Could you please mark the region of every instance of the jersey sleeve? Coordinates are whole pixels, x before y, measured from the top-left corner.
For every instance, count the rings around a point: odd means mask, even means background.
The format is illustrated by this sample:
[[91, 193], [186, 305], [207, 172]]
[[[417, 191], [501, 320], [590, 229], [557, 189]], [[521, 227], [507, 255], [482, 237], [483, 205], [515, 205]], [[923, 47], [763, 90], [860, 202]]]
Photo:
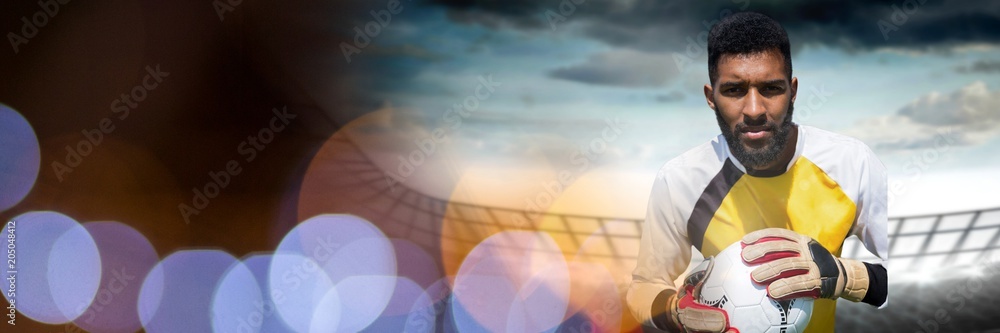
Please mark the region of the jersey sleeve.
[[672, 204], [666, 175], [662, 170], [656, 177], [649, 200], [646, 218], [642, 225], [641, 237], [636, 267], [633, 273], [633, 279], [626, 295], [626, 301], [633, 315], [641, 323], [663, 329], [668, 325], [666, 309], [666, 300], [677, 291], [673, 281], [688, 267], [691, 256], [691, 245], [686, 235], [686, 226]]
[[[858, 203], [859, 208], [856, 225], [853, 232], [863, 243], [866, 249], [880, 258], [882, 263], [876, 263], [888, 269], [889, 243], [887, 234], [888, 222], [887, 208], [888, 196], [887, 172], [885, 167], [870, 149], [862, 144], [865, 157], [862, 162], [860, 180], [860, 189]], [[881, 309], [887, 305], [888, 299], [880, 305]]]

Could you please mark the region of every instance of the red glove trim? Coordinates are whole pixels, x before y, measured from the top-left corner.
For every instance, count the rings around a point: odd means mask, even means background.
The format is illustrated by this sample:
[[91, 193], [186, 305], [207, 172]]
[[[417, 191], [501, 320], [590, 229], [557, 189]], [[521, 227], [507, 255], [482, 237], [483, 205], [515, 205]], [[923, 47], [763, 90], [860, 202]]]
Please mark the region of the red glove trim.
[[[792, 251], [774, 251], [766, 254], [762, 257], [752, 261], [743, 260], [746, 265], [756, 265], [780, 259], [794, 257], [799, 257], [800, 253]], [[741, 241], [741, 248], [745, 248], [749, 245], [773, 241], [793, 241], [782, 237], [769, 236], [760, 238], [757, 242], [750, 244], [745, 243]]]

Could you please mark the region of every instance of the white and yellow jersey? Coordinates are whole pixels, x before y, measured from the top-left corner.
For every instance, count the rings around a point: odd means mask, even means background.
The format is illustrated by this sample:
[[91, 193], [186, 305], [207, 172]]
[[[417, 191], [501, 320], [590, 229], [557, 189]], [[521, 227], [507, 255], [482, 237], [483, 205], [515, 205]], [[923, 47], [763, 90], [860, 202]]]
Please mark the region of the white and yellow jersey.
[[[627, 296], [628, 305], [638, 320], [651, 325], [653, 318], [663, 314], [666, 298], [677, 290], [673, 281], [686, 270], [694, 248], [706, 257], [713, 256], [749, 232], [770, 227], [786, 228], [811, 237], [839, 257], [844, 240], [851, 235], [859, 237], [867, 249], [884, 261], [888, 259], [887, 218], [887, 177], [885, 168], [870, 149], [859, 140], [812, 127], [798, 124], [798, 137], [793, 158], [784, 173], [764, 174], [749, 173], [732, 155], [722, 135], [667, 162], [658, 173], [651, 191], [646, 219], [643, 225], [637, 266]], [[816, 300], [807, 333], [834, 332], [835, 300]]]

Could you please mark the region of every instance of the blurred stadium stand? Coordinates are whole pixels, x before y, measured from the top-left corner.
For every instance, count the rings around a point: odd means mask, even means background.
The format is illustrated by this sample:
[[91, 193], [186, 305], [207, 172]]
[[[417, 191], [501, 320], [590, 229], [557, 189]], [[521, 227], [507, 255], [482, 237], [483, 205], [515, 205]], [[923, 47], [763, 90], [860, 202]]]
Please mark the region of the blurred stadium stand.
[[[893, 218], [889, 222], [890, 253], [889, 272], [889, 305], [885, 309], [875, 310], [864, 304], [839, 301], [837, 314], [838, 332], [1000, 332], [1000, 303], [995, 296], [1000, 294], [1000, 265], [997, 261], [998, 240], [1000, 236], [1000, 208], [983, 210]], [[845, 242], [842, 256], [867, 260], [876, 258], [853, 236]]]

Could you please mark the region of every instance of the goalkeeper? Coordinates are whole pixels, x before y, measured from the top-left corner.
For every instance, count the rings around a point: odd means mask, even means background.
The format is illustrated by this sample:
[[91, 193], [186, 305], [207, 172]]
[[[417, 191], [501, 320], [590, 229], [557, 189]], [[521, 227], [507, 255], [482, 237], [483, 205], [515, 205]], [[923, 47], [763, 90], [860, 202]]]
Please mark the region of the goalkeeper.
[[[711, 29], [708, 39], [708, 61], [709, 83], [703, 87], [708, 106], [714, 110], [722, 134], [666, 163], [657, 174], [650, 196], [646, 220], [643, 225], [637, 266], [626, 299], [632, 314], [643, 324], [670, 331], [728, 332], [728, 317], [724, 311], [697, 303], [693, 294], [703, 274], [690, 274], [679, 289], [673, 282], [683, 274], [692, 257], [692, 247], [706, 257], [714, 256], [731, 243], [743, 241], [743, 259], [759, 266], [751, 274], [756, 283], [768, 286], [768, 294], [775, 299], [806, 297], [817, 298], [806, 333], [834, 332], [835, 299], [842, 298], [883, 308], [887, 300], [887, 193], [886, 169], [866, 145], [855, 139], [791, 121], [799, 82], [792, 74], [790, 47], [786, 31], [775, 21], [759, 13], [743, 12], [726, 17]], [[855, 234], [870, 252], [884, 260], [880, 263], [867, 263], [838, 257], [845, 239]]]

